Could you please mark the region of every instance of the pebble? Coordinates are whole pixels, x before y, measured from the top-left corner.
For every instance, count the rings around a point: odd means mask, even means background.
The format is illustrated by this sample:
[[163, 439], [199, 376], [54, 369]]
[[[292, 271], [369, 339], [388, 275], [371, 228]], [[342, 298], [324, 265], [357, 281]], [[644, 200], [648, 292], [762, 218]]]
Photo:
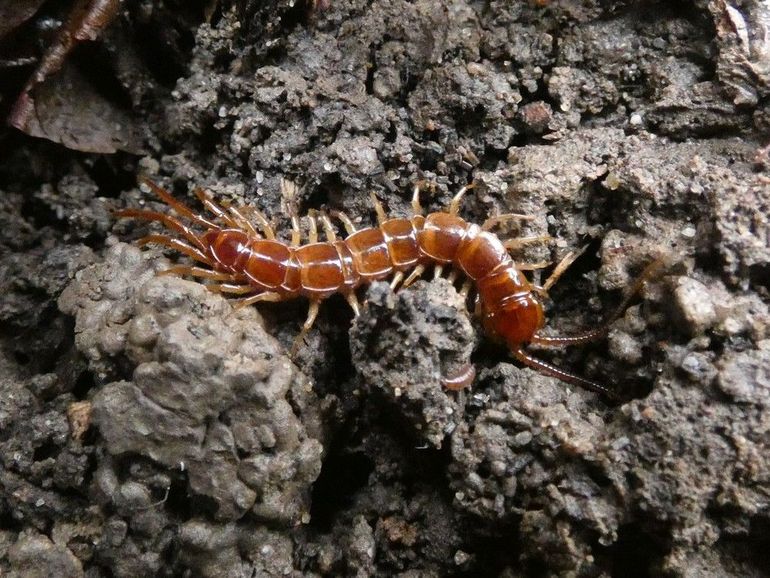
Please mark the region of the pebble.
[[703, 283], [688, 277], [681, 277], [675, 282], [674, 299], [673, 305], [676, 313], [683, 325], [683, 329], [692, 336], [700, 334], [712, 327], [717, 321], [717, 314], [708, 289]]

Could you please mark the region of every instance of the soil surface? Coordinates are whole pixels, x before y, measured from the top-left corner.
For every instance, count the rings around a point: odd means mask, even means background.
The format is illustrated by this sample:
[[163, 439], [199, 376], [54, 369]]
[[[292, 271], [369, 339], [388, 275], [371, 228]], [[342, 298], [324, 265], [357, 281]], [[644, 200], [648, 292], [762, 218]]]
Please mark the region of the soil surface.
[[[17, 577], [260, 576], [768, 576], [770, 556], [770, 8], [762, 0], [698, 0], [677, 2], [352, 0], [195, 2], [126, 0], [113, 17], [42, 73], [46, 47], [63, 46], [56, 31], [76, 2], [24, 0], [0, 27], [0, 112], [20, 128], [0, 129], [0, 574]], [[645, 265], [659, 258], [663, 266], [604, 339], [590, 346], [532, 353], [614, 389], [624, 400], [617, 403], [522, 367], [488, 339], [454, 283], [430, 275], [397, 293], [381, 282], [360, 291], [367, 304], [357, 319], [340, 295], [330, 298], [295, 358], [288, 354], [307, 312], [304, 301], [241, 308], [193, 280], [155, 274], [186, 258], [156, 245], [139, 249], [133, 241], [162, 227], [110, 215], [123, 206], [165, 209], [137, 177], [149, 177], [200, 211], [192, 189], [202, 186], [218, 200], [258, 207], [289, 239], [284, 180], [296, 183], [298, 210], [343, 210], [361, 227], [375, 223], [370, 191], [395, 215], [409, 215], [412, 186], [428, 181], [421, 200], [429, 211], [442, 210], [463, 184], [476, 183], [462, 205], [462, 216], [473, 223], [509, 211], [533, 217], [497, 229], [502, 237], [549, 235], [556, 241], [532, 245], [516, 254], [520, 262], [554, 262], [585, 246], [585, 252], [549, 292], [547, 331], [564, 335], [601, 324]], [[470, 361], [477, 368], [473, 386], [457, 393], [441, 387], [441, 379]], [[17, 98], [29, 105], [22, 119]]]

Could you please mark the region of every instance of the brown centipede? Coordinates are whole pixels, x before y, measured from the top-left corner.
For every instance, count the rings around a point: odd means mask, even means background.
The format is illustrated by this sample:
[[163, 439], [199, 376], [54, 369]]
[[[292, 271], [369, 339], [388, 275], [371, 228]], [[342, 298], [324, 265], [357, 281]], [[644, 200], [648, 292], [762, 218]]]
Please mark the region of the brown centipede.
[[[466, 279], [461, 291], [465, 296], [475, 285], [476, 307], [486, 333], [506, 345], [516, 360], [549, 376], [616, 398], [615, 394], [604, 385], [569, 372], [531, 355], [523, 348], [527, 343], [558, 347], [581, 344], [601, 338], [660, 263], [656, 261], [643, 272], [613, 315], [602, 325], [578, 335], [559, 337], [541, 335], [545, 320], [542, 297], [575, 258], [574, 253], [559, 263], [542, 287], [532, 284], [509, 254], [509, 250], [544, 238], [528, 237], [503, 242], [489, 230], [502, 220], [532, 218], [525, 215], [509, 214], [490, 218], [479, 227], [459, 217], [460, 202], [471, 185], [462, 188], [453, 198], [446, 212], [424, 213], [419, 200], [420, 184], [415, 185], [412, 200], [413, 215], [409, 218], [389, 218], [379, 201], [372, 195], [379, 226], [357, 230], [349, 217], [339, 211], [330, 213], [341, 221], [348, 235], [343, 239], [338, 238], [328, 215], [314, 211], [309, 216], [308, 244], [302, 245], [299, 217], [292, 213], [291, 243], [280, 242], [265, 215], [250, 207], [219, 206], [200, 188], [194, 193], [214, 219], [195, 212], [152, 181], [144, 181], [179, 217], [145, 209], [122, 209], [116, 216], [160, 222], [179, 236], [151, 234], [139, 239], [138, 244], [154, 243], [176, 249], [204, 266], [175, 266], [163, 273], [207, 279], [209, 290], [241, 296], [240, 306], [261, 302], [277, 302], [304, 296], [311, 301], [308, 314], [292, 353], [311, 329], [323, 300], [336, 293], [344, 295], [357, 317], [361, 309], [355, 291], [359, 286], [391, 277], [391, 288], [406, 287], [423, 274], [429, 265], [434, 265], [438, 276], [447, 265]], [[457, 390], [469, 385], [474, 373], [472, 367], [444, 381], [446, 387]], [[327, 240], [319, 242], [317, 220], [321, 225]], [[291, 197], [295, 185], [285, 180], [284, 187]], [[197, 233], [191, 226], [204, 229]]]

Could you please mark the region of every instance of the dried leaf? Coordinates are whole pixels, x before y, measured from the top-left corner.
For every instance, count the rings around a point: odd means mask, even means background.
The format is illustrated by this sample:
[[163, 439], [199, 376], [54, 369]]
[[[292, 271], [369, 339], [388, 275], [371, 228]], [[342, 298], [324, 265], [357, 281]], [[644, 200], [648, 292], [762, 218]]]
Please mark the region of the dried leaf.
[[28, 20], [35, 14], [46, 0], [13, 0], [15, 1], [0, 4], [0, 39]]
[[31, 134], [25, 127], [35, 126], [35, 119], [30, 118], [34, 112], [38, 112], [31, 94], [36, 87], [61, 68], [67, 56], [78, 43], [85, 40], [95, 40], [103, 30], [113, 20], [122, 4], [122, 0], [79, 0], [74, 6], [67, 21], [59, 31], [55, 40], [47, 49], [35, 71], [16, 101], [8, 118], [8, 124]]
[[113, 153], [119, 150], [135, 153], [142, 152], [140, 131], [128, 113], [118, 108], [98, 93], [94, 89], [73, 66], [66, 64], [59, 73], [36, 85], [30, 93], [24, 93], [16, 104], [21, 113], [16, 119], [24, 118], [24, 123], [14, 125], [31, 136], [45, 138], [76, 150], [100, 153]]

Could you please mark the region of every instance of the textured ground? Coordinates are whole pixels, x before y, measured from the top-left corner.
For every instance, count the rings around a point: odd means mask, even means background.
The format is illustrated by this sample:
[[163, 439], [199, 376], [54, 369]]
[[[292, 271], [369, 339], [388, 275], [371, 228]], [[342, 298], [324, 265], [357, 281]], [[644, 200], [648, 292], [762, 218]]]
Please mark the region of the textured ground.
[[[764, 2], [449, 1], [255, 2], [155, 3], [129, 0], [99, 41], [76, 47], [61, 70], [36, 88], [36, 139], [10, 128], [0, 131], [0, 573], [12, 576], [633, 576], [764, 576], [770, 561], [770, 158], [770, 10]], [[590, 347], [537, 354], [620, 390], [627, 401], [617, 405], [517, 365], [487, 340], [450, 283], [429, 278], [395, 294], [382, 282], [363, 292], [369, 304], [356, 321], [341, 298], [330, 299], [294, 363], [287, 352], [306, 314], [303, 302], [236, 309], [192, 281], [154, 275], [179, 256], [129, 244], [149, 226], [110, 218], [110, 209], [156, 203], [135, 182], [145, 174], [185, 199], [193, 186], [204, 186], [217, 197], [254, 204], [288, 231], [279, 185], [284, 178], [298, 183], [300, 208], [340, 208], [366, 225], [373, 219], [368, 193], [374, 190], [393, 214], [408, 214], [411, 185], [423, 178], [437, 185], [422, 201], [438, 211], [464, 183], [477, 183], [462, 209], [470, 222], [510, 210], [536, 216], [510, 235], [553, 235], [557, 243], [528, 250], [522, 260], [555, 260], [587, 243], [589, 249], [554, 288], [548, 314], [553, 332], [568, 333], [600, 323], [644, 264], [661, 257], [669, 266], [615, 325], [608, 339]], [[0, 106], [5, 115], [35, 66], [12, 52], [7, 38], [0, 46]], [[34, 16], [24, 25], [34, 57], [69, 4], [26, 0]], [[478, 369], [472, 388], [457, 394], [440, 388], [441, 377], [470, 359]]]

